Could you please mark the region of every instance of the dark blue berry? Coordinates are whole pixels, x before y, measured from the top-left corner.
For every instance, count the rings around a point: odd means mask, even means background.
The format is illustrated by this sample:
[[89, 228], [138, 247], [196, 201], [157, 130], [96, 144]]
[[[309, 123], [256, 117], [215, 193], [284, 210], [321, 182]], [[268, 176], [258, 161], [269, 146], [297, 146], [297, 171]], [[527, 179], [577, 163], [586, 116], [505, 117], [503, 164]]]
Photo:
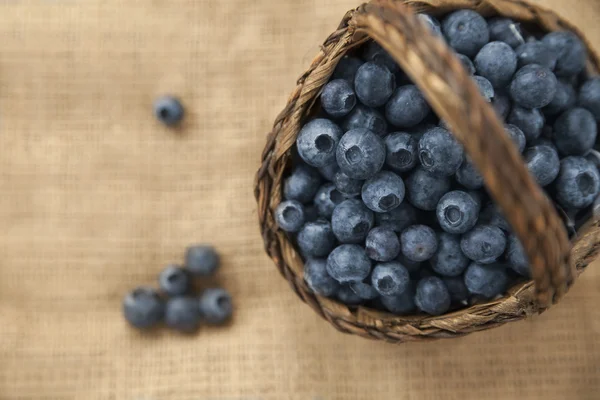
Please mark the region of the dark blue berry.
[[386, 50], [381, 47], [378, 43], [374, 41], [370, 41], [365, 47], [363, 56], [365, 60], [373, 62], [383, 66], [387, 68], [391, 73], [395, 73], [399, 71], [400, 67], [397, 63]]
[[305, 256], [316, 257], [325, 257], [334, 247], [336, 242], [330, 222], [323, 219], [319, 219], [313, 222], [307, 222], [298, 233], [297, 238], [298, 245], [301, 251]]
[[337, 163], [333, 163], [324, 167], [322, 167], [318, 169], [320, 174], [328, 181], [333, 182], [334, 180], [335, 174], [340, 171], [339, 167]]
[[508, 241], [507, 254], [506, 254], [509, 265], [514, 271], [523, 276], [528, 277], [530, 276], [530, 268], [527, 256], [523, 247], [523, 246], [519, 240], [515, 235], [510, 235]]
[[553, 146], [541, 145], [529, 147], [524, 154], [524, 159], [530, 172], [540, 186], [544, 187], [552, 182], [558, 175], [560, 168], [560, 161], [557, 153]]
[[349, 82], [353, 87], [354, 83], [354, 79], [358, 69], [364, 62], [358, 58], [345, 55], [347, 56], [342, 57], [340, 61], [336, 67], [333, 73], [332, 79], [344, 79]]
[[549, 69], [550, 70], [554, 70], [558, 55], [549, 48], [544, 42], [538, 41], [532, 41], [520, 45], [516, 50], [518, 61], [518, 68], [521, 68], [526, 65], [533, 64], [537, 64]]
[[492, 106], [501, 120], [505, 120], [508, 116], [511, 110], [512, 105], [509, 96], [499, 93], [495, 93], [494, 97], [492, 100]]
[[337, 190], [345, 196], [352, 197], [360, 195], [362, 187], [365, 181], [351, 178], [343, 172], [341, 170], [335, 174], [333, 181]]
[[339, 204], [334, 210], [331, 218], [333, 231], [338, 240], [343, 243], [360, 243], [364, 241], [369, 231], [373, 228], [374, 222], [374, 217], [373, 212], [366, 207], [359, 199], [348, 199]]
[[410, 281], [408, 285], [404, 292], [403, 291], [400, 295], [387, 297], [385, 296], [381, 297], [381, 301], [384, 307], [390, 312], [396, 314], [405, 314], [412, 313], [416, 308], [414, 300], [416, 290], [414, 282]]
[[513, 75], [516, 71], [517, 67], [517, 57], [511, 46], [503, 42], [495, 41], [487, 44], [480, 50], [474, 60], [477, 74], [488, 79], [494, 88], [504, 88], [511, 80]]
[[191, 289], [191, 279], [187, 271], [176, 265], [168, 265], [159, 275], [158, 280], [160, 289], [169, 296], [176, 296], [185, 294]]
[[591, 205], [598, 195], [600, 188], [600, 176], [598, 170], [593, 163], [582, 157], [569, 156], [561, 160], [560, 165], [560, 171], [554, 183], [554, 187], [556, 192], [556, 199], [560, 205], [566, 208], [583, 208]]
[[499, 228], [505, 232], [511, 232], [512, 230], [511, 226], [507, 221], [503, 214], [494, 203], [488, 203], [481, 213], [479, 218], [479, 222], [488, 225], [494, 226]]
[[329, 297], [334, 295], [338, 290], [340, 286], [338, 282], [329, 276], [326, 267], [327, 263], [326, 259], [318, 258], [309, 258], [304, 265], [304, 273], [303, 275], [308, 287], [314, 292], [319, 295]]
[[473, 63], [470, 58], [462, 54], [456, 53], [456, 54], [468, 73], [470, 75], [474, 75], [476, 71], [475, 67]]
[[364, 250], [361, 246], [352, 244], [342, 244], [334, 249], [329, 255], [327, 259], [327, 271], [329, 275], [340, 283], [359, 282], [363, 281], [371, 273], [371, 263]]
[[469, 293], [464, 282], [464, 276], [458, 276], [456, 277], [441, 277], [448, 290], [450, 295], [451, 301], [458, 304], [467, 305], [468, 303]]
[[477, 222], [479, 211], [479, 207], [477, 203], [469, 193], [457, 190], [446, 193], [440, 200], [436, 209], [436, 216], [441, 228], [448, 233], [459, 234], [465, 233], [474, 227]]
[[508, 18], [495, 17], [489, 20], [488, 24], [490, 35], [490, 40], [503, 42], [507, 44], [512, 48], [516, 48], [524, 42], [524, 39], [520, 28], [520, 24]]
[[434, 256], [430, 260], [431, 266], [434, 271], [440, 275], [452, 277], [461, 275], [471, 261], [462, 253], [460, 245], [460, 236], [442, 232], [438, 234], [438, 249]]
[[406, 181], [406, 192], [409, 202], [414, 206], [420, 209], [428, 211], [435, 210], [440, 199], [450, 188], [450, 181], [448, 177], [436, 175], [427, 171], [421, 167], [417, 167], [409, 176]]
[[402, 294], [408, 287], [410, 280], [409, 272], [404, 266], [397, 262], [389, 262], [385, 263], [381, 263], [376, 265], [371, 274], [371, 282], [376, 291], [383, 296], [396, 296]]
[[283, 193], [286, 200], [295, 200], [301, 203], [307, 203], [313, 200], [314, 197], [322, 182], [321, 176], [317, 170], [304, 164], [298, 164], [293, 170], [289, 177], [286, 178], [284, 182], [284, 189]]
[[424, 120], [430, 112], [431, 109], [425, 98], [418, 88], [414, 85], [405, 85], [396, 89], [386, 105], [386, 116], [389, 122], [393, 125], [400, 128], [408, 128], [416, 126]]
[[566, 31], [558, 31], [547, 34], [542, 40], [554, 53], [558, 55], [556, 65], [554, 70], [557, 76], [564, 77], [568, 77], [576, 75], [583, 71], [587, 57], [587, 52], [584, 44], [574, 33]]
[[600, 121], [600, 78], [597, 77], [587, 80], [581, 87], [579, 91], [578, 100], [578, 105], [590, 111], [594, 116], [597, 121]]
[[550, 103], [554, 97], [557, 89], [557, 80], [554, 74], [548, 69], [536, 64], [529, 64], [518, 70], [513, 79], [510, 85], [510, 92], [513, 99], [518, 105], [527, 108], [539, 108], [544, 107]]
[[164, 304], [156, 290], [146, 287], [139, 287], [134, 290], [125, 296], [122, 306], [125, 319], [133, 326], [137, 328], [144, 329], [157, 325], [162, 320], [164, 313]]
[[465, 285], [471, 294], [480, 296], [487, 299], [491, 299], [502, 294], [506, 291], [508, 283], [508, 277], [505, 268], [496, 264], [492, 265], [484, 265], [473, 263], [466, 270], [464, 278]]
[[481, 188], [483, 186], [484, 182], [483, 178], [472, 162], [467, 155], [459, 168], [456, 173], [456, 179], [458, 183], [469, 189], [474, 190]]
[[475, 75], [473, 78], [480, 91], [480, 93], [484, 99], [488, 102], [492, 102], [492, 101], [495, 96], [495, 92], [493, 86], [489, 80], [482, 76]]
[[362, 188], [361, 195], [363, 201], [367, 207], [376, 212], [388, 212], [399, 206], [403, 201], [405, 193], [404, 183], [401, 177], [390, 171], [381, 171], [372, 177], [366, 180]]
[[490, 264], [496, 261], [503, 253], [506, 247], [506, 237], [503, 231], [498, 227], [490, 225], [478, 225], [470, 231], [463, 235], [461, 241], [461, 248], [464, 254], [473, 261], [483, 264]]
[[212, 288], [210, 289], [205, 289], [199, 298], [199, 307], [202, 320], [210, 324], [221, 324], [229, 320], [232, 314], [233, 308], [231, 296], [225, 289], [219, 288]]
[[368, 256], [373, 260], [383, 262], [391, 261], [397, 257], [400, 253], [400, 244], [398, 236], [392, 229], [384, 227], [375, 227], [368, 233], [365, 244], [365, 249]]
[[387, 123], [384, 117], [376, 110], [365, 106], [361, 104], [357, 104], [347, 117], [342, 121], [342, 126], [345, 132], [356, 129], [367, 129], [381, 136], [387, 134]]
[[351, 84], [347, 80], [341, 79], [337, 79], [329, 82], [324, 86], [321, 96], [321, 104], [324, 110], [331, 116], [335, 118], [339, 118], [345, 116], [353, 109], [356, 104], [356, 96]]
[[374, 287], [369, 284], [362, 282], [349, 282], [348, 286], [357, 296], [364, 300], [372, 300], [379, 297], [379, 293], [375, 289]]
[[393, 74], [384, 66], [374, 62], [365, 62], [358, 70], [356, 75], [354, 84], [357, 97], [364, 105], [371, 107], [379, 107], [384, 105], [391, 96], [395, 88], [395, 79]]
[[596, 141], [597, 133], [597, 125], [594, 116], [586, 109], [577, 107], [564, 112], [556, 121], [554, 125], [554, 141], [559, 152], [565, 155], [584, 155], [587, 151], [591, 149]]
[[404, 230], [400, 235], [401, 249], [402, 254], [409, 259], [417, 262], [421, 262], [429, 259], [436, 253], [438, 246], [437, 238], [435, 232], [429, 226], [421, 225], [413, 225]]
[[337, 299], [344, 304], [349, 305], [359, 305], [365, 301], [360, 297], [347, 285], [341, 285], [336, 294]]
[[154, 103], [154, 113], [157, 118], [164, 124], [168, 126], [172, 126], [177, 124], [183, 119], [184, 113], [184, 109], [182, 105], [178, 99], [174, 97], [170, 96], [164, 96], [157, 99]]
[[514, 125], [510, 124], [505, 125], [505, 131], [509, 136], [513, 142], [517, 147], [519, 153], [522, 153], [525, 148], [526, 144], [526, 138], [524, 134], [521, 129]]
[[192, 275], [199, 276], [208, 276], [213, 274], [219, 266], [220, 258], [214, 247], [207, 245], [195, 245], [189, 246], [186, 250], [185, 259], [185, 267]]
[[315, 167], [323, 167], [335, 162], [335, 152], [343, 132], [337, 125], [328, 119], [319, 118], [311, 121], [304, 125], [300, 131], [296, 142], [299, 155], [308, 164]]
[[368, 179], [380, 171], [385, 161], [386, 150], [383, 140], [373, 132], [366, 129], [354, 129], [346, 132], [339, 142], [336, 153], [336, 158], [341, 170], [347, 175], [354, 179]]
[[376, 213], [375, 215], [376, 225], [380, 227], [384, 227], [392, 229], [395, 233], [400, 233], [409, 226], [414, 224], [417, 219], [417, 211], [413, 206], [406, 202], [402, 202], [397, 208], [385, 213]]
[[280, 203], [275, 211], [275, 218], [278, 225], [281, 229], [287, 232], [297, 232], [301, 229], [305, 222], [305, 214], [303, 205], [297, 201], [293, 200], [288, 200]]
[[544, 114], [538, 109], [530, 109], [521, 107], [517, 105], [514, 105], [508, 117], [507, 122], [518, 127], [525, 135], [527, 142], [532, 141], [540, 136], [545, 122]]
[[490, 35], [487, 23], [483, 17], [474, 11], [468, 10], [460, 10], [451, 13], [442, 21], [442, 29], [449, 45], [455, 49], [459, 53], [472, 57], [476, 55], [477, 53], [489, 40]]
[[418, 143], [411, 134], [404, 132], [395, 132], [385, 137], [386, 153], [386, 157], [385, 164], [396, 172], [405, 172], [410, 170], [418, 163]]
[[543, 108], [543, 113], [549, 116], [557, 115], [571, 108], [575, 105], [577, 99], [577, 95], [573, 86], [569, 83], [562, 80], [558, 80], [557, 90], [553, 99], [547, 106]]
[[426, 132], [419, 142], [419, 159], [423, 168], [428, 171], [437, 175], [449, 176], [455, 173], [462, 163], [464, 153], [463, 148], [448, 130], [437, 127]]
[[168, 298], [165, 307], [165, 324], [170, 328], [186, 333], [194, 332], [199, 326], [201, 318], [199, 305], [195, 298], [183, 296]]
[[420, 279], [417, 286], [415, 300], [417, 307], [424, 312], [431, 315], [439, 315], [443, 314], [449, 310], [451, 302], [450, 294], [444, 283], [440, 278], [433, 276]]
[[419, 19], [427, 25], [433, 33], [437, 35], [442, 36], [441, 24], [440, 23], [436, 18], [431, 16], [427, 14], [418, 14]]
[[326, 218], [330, 218], [336, 206], [344, 200], [344, 196], [336, 190], [335, 185], [331, 183], [327, 183], [320, 188], [317, 192], [314, 199], [314, 203], [318, 211], [321, 216]]

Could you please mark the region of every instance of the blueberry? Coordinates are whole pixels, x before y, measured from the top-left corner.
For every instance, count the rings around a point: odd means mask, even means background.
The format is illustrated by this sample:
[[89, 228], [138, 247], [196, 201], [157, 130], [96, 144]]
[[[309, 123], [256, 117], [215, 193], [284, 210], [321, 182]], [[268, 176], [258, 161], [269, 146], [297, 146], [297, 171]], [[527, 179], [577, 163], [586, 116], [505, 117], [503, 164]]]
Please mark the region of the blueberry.
[[327, 183], [320, 188], [317, 192], [314, 199], [314, 203], [318, 209], [319, 215], [326, 218], [330, 218], [336, 206], [344, 200], [344, 196], [336, 190], [335, 185], [331, 183]]
[[559, 156], [553, 146], [537, 145], [527, 149], [524, 155], [525, 162], [530, 172], [540, 186], [543, 187], [551, 183], [557, 176], [559, 172], [560, 164]]
[[336, 158], [341, 170], [352, 179], [366, 179], [371, 177], [380, 171], [385, 161], [386, 152], [383, 140], [373, 132], [366, 129], [353, 129], [345, 133], [338, 145], [336, 153]]
[[404, 182], [399, 176], [392, 172], [388, 171], [381, 171], [365, 182], [362, 188], [361, 195], [363, 201], [367, 207], [376, 212], [388, 212], [399, 206], [402, 202], [404, 198], [405, 192]]
[[359, 282], [363, 281], [371, 273], [371, 262], [364, 250], [361, 246], [353, 244], [342, 244], [334, 249], [329, 255], [327, 259], [327, 271], [329, 275], [340, 283]]
[[387, 297], [387, 296], [381, 297], [381, 301], [384, 307], [390, 312], [396, 314], [405, 314], [412, 313], [416, 308], [414, 300], [416, 291], [414, 282], [410, 281], [407, 287], [400, 295]]
[[299, 154], [304, 161], [308, 164], [315, 167], [323, 167], [335, 162], [335, 152], [343, 132], [337, 125], [328, 119], [320, 118], [311, 121], [304, 125], [300, 131], [296, 142]]
[[341, 79], [337, 79], [329, 82], [324, 86], [321, 96], [321, 104], [324, 110], [331, 116], [335, 118], [339, 118], [345, 116], [353, 109], [356, 104], [356, 96], [351, 84], [347, 80]]
[[484, 77], [475, 75], [473, 78], [475, 82], [479, 89], [481, 95], [487, 102], [491, 102], [495, 96], [495, 92], [493, 86], [489, 80]]
[[456, 54], [468, 73], [470, 75], [474, 75], [476, 71], [475, 67], [473, 63], [470, 58], [462, 54], [460, 54], [456, 53]]
[[335, 69], [333, 73], [332, 79], [344, 79], [349, 82], [353, 86], [354, 84], [354, 80], [356, 73], [358, 69], [364, 62], [358, 58], [346, 55], [347, 56], [342, 57]]
[[227, 321], [231, 317], [233, 309], [231, 297], [229, 293], [225, 289], [219, 288], [213, 288], [209, 289], [205, 289], [199, 298], [199, 308], [202, 320], [210, 324], [221, 324]]
[[433, 276], [420, 279], [417, 286], [415, 300], [417, 307], [421, 310], [431, 315], [439, 315], [443, 314], [449, 310], [451, 302], [450, 294], [444, 283], [440, 278]]
[[177, 297], [173, 297], [167, 300], [165, 308], [165, 323], [168, 327], [182, 332], [189, 333], [194, 332], [199, 326], [201, 317], [200, 310], [197, 300], [191, 297], [183, 296], [179, 296]]
[[464, 254], [473, 261], [483, 264], [488, 264], [493, 263], [496, 259], [502, 255], [506, 247], [506, 236], [500, 228], [490, 225], [478, 225], [470, 231], [463, 235], [461, 239], [461, 248]]
[[559, 79], [557, 86], [557, 90], [552, 101], [545, 107], [543, 109], [544, 114], [550, 116], [557, 115], [571, 108], [575, 105], [577, 99], [577, 95], [573, 86], [569, 83]]
[[323, 219], [319, 219], [313, 222], [307, 222], [298, 233], [297, 242], [300, 249], [304, 255], [314, 257], [325, 257], [334, 247], [336, 242], [330, 222]]
[[386, 50], [381, 47], [378, 43], [374, 41], [370, 41], [365, 47], [363, 56], [365, 60], [370, 61], [385, 67], [392, 73], [396, 73], [400, 70], [400, 66], [397, 63]]
[[451, 13], [442, 21], [442, 29], [449, 45], [454, 48], [457, 52], [471, 57], [475, 56], [480, 49], [489, 41], [490, 34], [487, 23], [483, 17], [474, 11], [468, 10], [460, 10]]
[[379, 293], [375, 289], [374, 287], [369, 284], [362, 282], [352, 282], [347, 285], [357, 296], [364, 300], [372, 300], [379, 297]]
[[528, 142], [533, 140], [539, 137], [545, 122], [545, 119], [541, 111], [537, 109], [530, 109], [521, 107], [517, 105], [514, 105], [508, 117], [507, 122], [520, 128], [524, 134]]
[[349, 305], [357, 305], [362, 304], [364, 300], [360, 297], [347, 285], [341, 285], [336, 294], [337, 299], [344, 304]]
[[507, 256], [507, 260], [511, 268], [516, 272], [521, 275], [526, 277], [530, 277], [530, 268], [528, 260], [524, 250], [523, 246], [519, 240], [515, 235], [510, 235], [508, 241]]
[[154, 113], [157, 118], [164, 124], [168, 126], [172, 126], [177, 124], [183, 119], [184, 113], [184, 109], [182, 105], [178, 99], [174, 97], [170, 96], [162, 96], [157, 99], [154, 103]]
[[512, 48], [516, 48], [524, 42], [524, 39], [520, 28], [520, 24], [508, 18], [503, 18], [497, 17], [489, 20], [488, 25], [490, 37], [490, 40], [504, 42]]
[[295, 200], [301, 203], [307, 203], [313, 200], [314, 197], [322, 182], [321, 176], [317, 170], [305, 164], [298, 164], [293, 170], [289, 177], [285, 179], [283, 193], [286, 200]]
[[158, 280], [160, 289], [169, 296], [176, 296], [185, 294], [191, 289], [191, 280], [189, 274], [183, 269], [175, 265], [168, 265], [159, 275]]
[[281, 229], [287, 232], [298, 232], [304, 224], [305, 220], [304, 208], [302, 204], [294, 200], [288, 200], [280, 203], [275, 210], [275, 218], [278, 225]]
[[357, 104], [348, 116], [342, 121], [342, 126], [345, 132], [356, 129], [367, 129], [378, 135], [385, 135], [387, 132], [387, 123], [384, 117], [377, 111], [361, 104]]
[[331, 221], [334, 234], [341, 243], [360, 243], [364, 241], [369, 231], [373, 228], [374, 220], [373, 212], [366, 207], [359, 199], [348, 199], [339, 204], [334, 210]]
[[460, 236], [442, 232], [438, 234], [438, 247], [437, 251], [430, 261], [433, 270], [440, 275], [451, 277], [461, 275], [471, 261], [462, 253], [460, 245]]
[[388, 262], [386, 263], [381, 263], [376, 265], [372, 272], [371, 278], [371, 282], [376, 291], [383, 296], [397, 296], [403, 293], [407, 288], [410, 281], [409, 272], [404, 266], [397, 262]]
[[581, 86], [578, 97], [578, 105], [590, 111], [594, 116], [597, 121], [600, 121], [600, 78], [596, 77], [588, 80]]
[[144, 329], [149, 328], [157, 324], [162, 320], [164, 313], [164, 305], [157, 291], [151, 288], [145, 287], [139, 287], [134, 290], [125, 296], [122, 306], [125, 319], [133, 326], [137, 328]]
[[396, 89], [386, 105], [386, 116], [389, 122], [396, 127], [405, 128], [414, 127], [423, 121], [431, 111], [431, 109], [425, 98], [418, 88], [414, 85], [405, 85]]
[[411, 134], [404, 132], [394, 132], [384, 138], [386, 149], [386, 157], [385, 164], [396, 172], [405, 172], [410, 170], [418, 163], [418, 143]]
[[335, 162], [333, 163], [328, 165], [320, 168], [318, 170], [321, 175], [328, 181], [333, 182], [334, 180], [335, 174], [340, 171], [339, 166]]
[[374, 227], [368, 234], [366, 240], [365, 249], [368, 256], [373, 260], [383, 262], [391, 261], [397, 257], [400, 253], [400, 244], [398, 236], [392, 229], [384, 227]]
[[384, 66], [374, 62], [365, 62], [358, 70], [356, 75], [354, 84], [357, 97], [364, 105], [371, 107], [379, 107], [384, 105], [388, 100], [392, 94], [395, 88], [395, 79], [393, 74]]
[[494, 226], [499, 228], [505, 232], [511, 232], [512, 228], [502, 213], [494, 203], [488, 203], [481, 213], [479, 218], [479, 222], [488, 225]]
[[494, 97], [492, 100], [492, 106], [501, 120], [505, 120], [508, 116], [511, 110], [512, 105], [509, 96], [499, 93], [495, 93]]
[[526, 65], [533, 64], [537, 64], [549, 69], [550, 70], [554, 70], [558, 55], [549, 48], [544, 42], [538, 41], [531, 41], [533, 42], [528, 42], [521, 45], [516, 49], [516, 53], [518, 60], [518, 68], [521, 68]]
[[401, 251], [404, 256], [413, 261], [420, 262], [430, 259], [436, 252], [438, 247], [437, 237], [433, 229], [428, 226], [422, 225], [412, 225], [403, 231], [400, 236], [401, 247]]
[[326, 267], [327, 263], [326, 259], [318, 258], [309, 258], [304, 265], [304, 279], [311, 290], [319, 295], [329, 297], [334, 295], [339, 290], [339, 283], [328, 275]]
[[540, 108], [550, 104], [557, 90], [557, 80], [554, 74], [548, 69], [536, 64], [529, 64], [518, 70], [513, 79], [510, 85], [510, 92], [513, 99], [518, 105], [527, 108]]
[[447, 288], [449, 292], [450, 296], [452, 302], [464, 305], [468, 304], [469, 293], [465, 285], [463, 276], [459, 276], [455, 277], [442, 277], [442, 279]]
[[464, 278], [465, 285], [471, 294], [480, 296], [487, 299], [491, 299], [505, 292], [508, 284], [508, 276], [505, 269], [501, 266], [497, 265], [484, 265], [473, 263], [466, 270]]
[[436, 209], [436, 216], [441, 228], [448, 233], [459, 234], [465, 233], [474, 227], [477, 222], [479, 211], [479, 207], [471, 195], [463, 191], [456, 190], [446, 193], [440, 200]]
[[579, 38], [574, 33], [565, 31], [558, 31], [547, 34], [542, 40], [552, 51], [558, 55], [556, 65], [554, 70], [557, 76], [568, 77], [576, 75], [584, 70], [587, 57], [587, 52], [585, 46]]
[[417, 212], [415, 208], [407, 202], [402, 202], [397, 208], [385, 213], [375, 213], [376, 226], [383, 227], [392, 229], [395, 233], [400, 233], [409, 226], [417, 222]]
[[214, 247], [207, 245], [194, 245], [187, 247], [185, 255], [185, 267], [192, 275], [199, 276], [208, 276], [213, 274], [219, 266], [220, 258]]
[[423, 168], [432, 173], [438, 175], [450, 176], [456, 172], [462, 163], [464, 152], [462, 147], [449, 131], [440, 127], [436, 127], [426, 132], [419, 142], [419, 159]]
[[560, 205], [566, 208], [583, 208], [591, 205], [598, 195], [600, 188], [600, 176], [598, 170], [593, 163], [582, 157], [569, 156], [561, 160], [560, 165], [560, 172], [554, 183], [556, 194], [556, 199]]
[[435, 210], [440, 199], [450, 188], [450, 182], [449, 178], [433, 174], [418, 166], [409, 176], [406, 181], [406, 194], [410, 203], [417, 208], [428, 211]]
[[556, 121], [554, 125], [554, 141], [559, 152], [565, 155], [583, 155], [592, 148], [596, 140], [597, 134], [597, 124], [592, 114], [587, 109], [577, 107], [564, 112]]
[[362, 186], [364, 183], [364, 181], [351, 178], [343, 172], [339, 170], [335, 175], [333, 180], [337, 191], [348, 197], [358, 196], [361, 192]]
[[521, 129], [516, 126], [508, 123], [505, 127], [505, 131], [510, 137], [513, 142], [517, 146], [519, 153], [522, 153], [525, 148], [526, 144], [526, 138], [524, 134]]
[[473, 163], [467, 155], [459, 168], [456, 173], [456, 179], [458, 183], [469, 189], [473, 190], [478, 189], [482, 187], [484, 183], [483, 177], [476, 168]]
[[494, 88], [504, 88], [511, 80], [513, 75], [516, 71], [517, 67], [517, 57], [511, 46], [503, 42], [495, 41], [487, 44], [480, 50], [474, 60], [477, 74], [488, 79]]
[[427, 14], [418, 14], [418, 18], [428, 26], [433, 33], [437, 35], [442, 36], [441, 24], [440, 23], [437, 19]]

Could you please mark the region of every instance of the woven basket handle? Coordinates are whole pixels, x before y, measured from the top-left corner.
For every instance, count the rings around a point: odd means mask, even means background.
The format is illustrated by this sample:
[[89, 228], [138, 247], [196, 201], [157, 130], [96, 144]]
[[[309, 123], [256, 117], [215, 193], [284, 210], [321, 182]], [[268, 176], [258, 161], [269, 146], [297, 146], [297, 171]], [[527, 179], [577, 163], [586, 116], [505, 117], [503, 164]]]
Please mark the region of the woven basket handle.
[[543, 309], [559, 299], [568, 289], [575, 276], [570, 260], [570, 244], [564, 226], [552, 204], [528, 172], [521, 157], [492, 108], [485, 102], [476, 85], [443, 40], [433, 35], [430, 30], [402, 1], [374, 0], [357, 8], [349, 22], [350, 27], [367, 34], [387, 50], [422, 91], [439, 117], [448, 123], [456, 138], [460, 141], [482, 175], [491, 196], [500, 207], [524, 247], [529, 259], [539, 307]]

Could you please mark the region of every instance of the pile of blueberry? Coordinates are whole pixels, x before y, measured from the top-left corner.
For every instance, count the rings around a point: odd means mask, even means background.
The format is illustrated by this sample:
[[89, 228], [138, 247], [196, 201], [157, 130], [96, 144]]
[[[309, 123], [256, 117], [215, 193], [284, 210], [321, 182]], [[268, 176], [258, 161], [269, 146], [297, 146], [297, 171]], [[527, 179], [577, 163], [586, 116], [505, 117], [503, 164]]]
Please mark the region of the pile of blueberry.
[[[297, 152], [290, 175], [284, 180], [284, 199], [274, 213], [279, 227], [291, 234], [305, 260], [304, 277], [308, 286], [319, 295], [333, 297], [348, 305], [363, 304], [402, 315], [420, 311], [437, 316], [455, 308], [503, 295], [510, 285], [529, 276], [529, 266], [521, 244], [485, 190], [482, 177], [444, 123], [434, 113], [421, 92], [377, 43], [371, 41], [354, 53], [344, 56], [322, 91], [318, 116], [305, 124], [298, 135], [295, 148]], [[555, 32], [544, 35], [525, 31], [518, 23], [506, 18], [485, 19], [474, 11], [462, 10], [450, 13], [440, 22], [425, 13], [419, 16], [454, 49], [486, 99], [493, 106], [533, 177], [550, 197], [567, 223], [583, 215], [599, 194], [600, 184], [596, 146], [597, 123], [600, 118], [600, 78], [588, 78], [584, 71], [587, 56], [584, 44], [572, 32]]]
[[123, 312], [126, 319], [132, 326], [141, 329], [147, 329], [155, 326], [162, 322], [168, 327], [183, 332], [195, 332], [202, 322], [210, 324], [221, 324], [227, 321], [232, 313], [232, 306], [231, 297], [227, 291], [221, 288], [205, 288], [199, 296], [192, 296], [192, 277], [207, 277], [214, 274], [219, 265], [219, 257], [213, 247], [204, 245], [189, 246], [186, 251], [184, 267], [173, 265], [167, 266], [158, 276], [160, 291], [150, 287], [138, 287], [126, 295], [123, 301]]

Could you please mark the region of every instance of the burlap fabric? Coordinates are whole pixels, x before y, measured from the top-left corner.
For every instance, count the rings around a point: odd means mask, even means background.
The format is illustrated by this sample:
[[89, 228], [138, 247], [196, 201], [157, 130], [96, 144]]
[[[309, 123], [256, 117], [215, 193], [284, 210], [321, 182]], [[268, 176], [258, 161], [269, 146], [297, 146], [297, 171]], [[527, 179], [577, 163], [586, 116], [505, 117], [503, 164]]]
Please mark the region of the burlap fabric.
[[[0, 399], [236, 400], [241, 399], [347, 400], [360, 399], [597, 399], [600, 387], [600, 274], [593, 264], [560, 303], [539, 317], [452, 341], [394, 346], [339, 334], [297, 299], [264, 253], [256, 221], [253, 180], [266, 134], [298, 77], [346, 10], [359, 2], [255, 1], [11, 1], [0, 2], [0, 167], [2, 195], [0, 201]], [[160, 331], [146, 337], [130, 330], [120, 316], [121, 295], [136, 284], [151, 284], [164, 263], [180, 260], [185, 245], [197, 241], [211, 241], [222, 251], [224, 264], [216, 280], [234, 293], [237, 311], [232, 325], [224, 329], [206, 328], [193, 337]], [[546, 4], [580, 26], [596, 48], [600, 48], [600, 4], [595, 0], [546, 0]], [[167, 91], [181, 95], [190, 113], [183, 128], [175, 132], [161, 128], [150, 115], [152, 98]]]

